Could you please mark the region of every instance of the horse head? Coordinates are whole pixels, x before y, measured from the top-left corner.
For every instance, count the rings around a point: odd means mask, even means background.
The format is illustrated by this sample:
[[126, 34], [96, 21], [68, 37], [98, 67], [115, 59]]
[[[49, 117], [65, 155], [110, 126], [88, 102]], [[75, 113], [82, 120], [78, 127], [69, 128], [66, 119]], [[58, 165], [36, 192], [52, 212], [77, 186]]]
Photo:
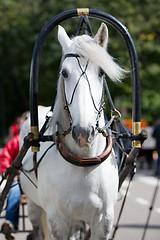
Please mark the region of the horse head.
[[[119, 81], [125, 71], [116, 64], [106, 50], [108, 42], [108, 30], [106, 25], [102, 23], [95, 37], [93, 38], [87, 35], [78, 36], [71, 39], [70, 38], [63, 27], [59, 26], [58, 31], [58, 39], [62, 47], [63, 53], [59, 82], [59, 87], [61, 94], [63, 106], [67, 113], [67, 117], [70, 123], [72, 131], [71, 137], [80, 148], [89, 148], [93, 143], [97, 134], [97, 126], [104, 125], [105, 123], [103, 111], [103, 88], [104, 72], [114, 81]], [[65, 118], [64, 124], [68, 121]]]

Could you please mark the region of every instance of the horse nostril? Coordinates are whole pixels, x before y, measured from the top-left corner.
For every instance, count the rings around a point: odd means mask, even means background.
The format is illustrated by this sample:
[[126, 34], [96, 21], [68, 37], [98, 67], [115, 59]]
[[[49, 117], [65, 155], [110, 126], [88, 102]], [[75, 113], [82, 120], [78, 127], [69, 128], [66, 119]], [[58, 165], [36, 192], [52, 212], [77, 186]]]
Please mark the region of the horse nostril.
[[72, 137], [76, 142], [77, 140], [75, 129], [75, 125], [72, 130]]
[[93, 140], [95, 135], [95, 131], [93, 126], [92, 125], [91, 130], [89, 135], [88, 142], [94, 141]]
[[92, 128], [91, 134], [93, 138], [94, 137], [95, 133], [94, 127], [92, 125], [91, 129]]

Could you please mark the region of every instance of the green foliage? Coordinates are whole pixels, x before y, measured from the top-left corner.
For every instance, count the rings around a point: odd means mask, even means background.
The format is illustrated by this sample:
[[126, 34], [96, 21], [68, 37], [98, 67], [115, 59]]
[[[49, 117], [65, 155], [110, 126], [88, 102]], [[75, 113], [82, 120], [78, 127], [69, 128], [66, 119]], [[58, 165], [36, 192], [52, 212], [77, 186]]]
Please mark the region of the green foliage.
[[[142, 107], [142, 117], [153, 122], [160, 114], [160, 97], [159, 99], [160, 85], [158, 83], [160, 72], [159, 60], [160, 50], [160, 27], [159, 23], [160, 15], [160, 0], [129, 0], [109, 1], [103, 0], [78, 0], [76, 1], [70, 0], [0, 0], [0, 61], [0, 108], [2, 113], [0, 117], [0, 133], [9, 126], [16, 116], [29, 109], [29, 85], [30, 65], [32, 53], [36, 39], [40, 31], [46, 22], [56, 15], [63, 11], [79, 7], [86, 7], [98, 9], [107, 12], [115, 17], [119, 20], [128, 28], [136, 47], [138, 53], [141, 79]], [[50, 105], [55, 93], [60, 62], [61, 50], [57, 40], [57, 27], [49, 36], [44, 46], [41, 58], [39, 78], [39, 104]], [[128, 108], [131, 113], [132, 103], [132, 96], [130, 59], [128, 53], [125, 43], [117, 31], [108, 25], [110, 38], [108, 52], [115, 57], [117, 62], [126, 69], [130, 71], [121, 84], [113, 84], [108, 80], [112, 96], [120, 109]], [[76, 30], [79, 19], [71, 19], [61, 24], [66, 28], [71, 37]], [[100, 21], [90, 19], [94, 34], [100, 25]]]

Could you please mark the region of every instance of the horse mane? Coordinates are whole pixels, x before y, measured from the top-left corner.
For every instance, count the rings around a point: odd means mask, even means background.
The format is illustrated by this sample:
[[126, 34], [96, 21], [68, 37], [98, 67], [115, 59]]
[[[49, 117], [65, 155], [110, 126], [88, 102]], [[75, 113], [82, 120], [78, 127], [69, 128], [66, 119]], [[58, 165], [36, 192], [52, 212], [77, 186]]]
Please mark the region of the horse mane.
[[96, 42], [94, 39], [87, 35], [81, 35], [83, 36], [78, 36], [73, 38], [72, 41], [73, 45], [73, 49], [75, 52], [89, 60], [103, 69], [103, 70], [108, 76], [111, 80], [115, 82], [119, 81], [124, 77], [124, 73], [126, 73], [127, 72], [123, 69], [116, 63], [115, 62], [112, 56], [110, 56], [106, 49], [102, 47], [98, 44]]

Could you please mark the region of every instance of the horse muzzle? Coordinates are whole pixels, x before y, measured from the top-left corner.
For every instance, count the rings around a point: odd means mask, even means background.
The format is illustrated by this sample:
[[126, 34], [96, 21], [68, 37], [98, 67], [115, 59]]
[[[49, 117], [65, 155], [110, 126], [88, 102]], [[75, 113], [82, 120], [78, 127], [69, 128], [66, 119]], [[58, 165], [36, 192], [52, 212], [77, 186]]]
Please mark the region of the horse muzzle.
[[92, 142], [93, 142], [95, 135], [95, 131], [93, 126], [92, 126], [87, 129], [83, 128], [78, 125], [76, 126], [74, 126], [72, 130], [72, 136], [75, 141], [79, 146], [79, 147], [83, 148], [81, 147], [89, 147]]

